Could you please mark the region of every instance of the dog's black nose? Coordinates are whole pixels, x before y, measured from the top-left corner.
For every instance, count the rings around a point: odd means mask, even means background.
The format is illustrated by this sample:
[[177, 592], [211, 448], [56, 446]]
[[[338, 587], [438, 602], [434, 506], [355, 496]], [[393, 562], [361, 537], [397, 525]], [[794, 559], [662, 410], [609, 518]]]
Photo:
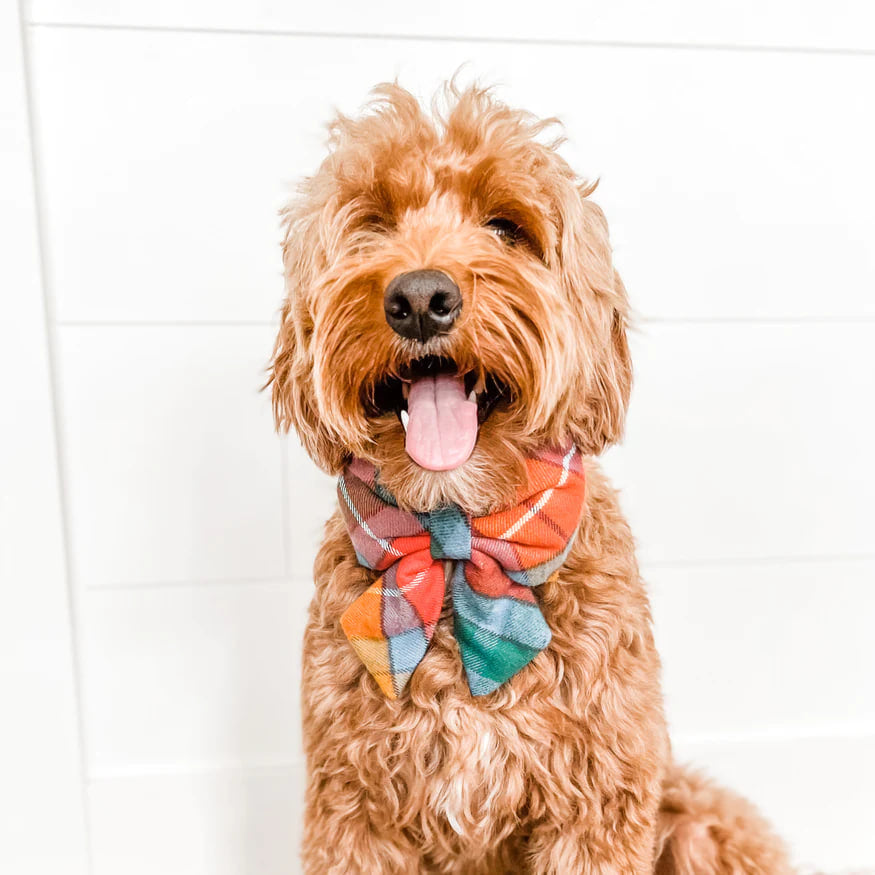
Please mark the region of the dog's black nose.
[[458, 287], [449, 276], [439, 270], [416, 270], [398, 275], [389, 283], [384, 296], [385, 319], [395, 332], [403, 337], [424, 342], [437, 335], [447, 333], [451, 328], [462, 308], [462, 297]]

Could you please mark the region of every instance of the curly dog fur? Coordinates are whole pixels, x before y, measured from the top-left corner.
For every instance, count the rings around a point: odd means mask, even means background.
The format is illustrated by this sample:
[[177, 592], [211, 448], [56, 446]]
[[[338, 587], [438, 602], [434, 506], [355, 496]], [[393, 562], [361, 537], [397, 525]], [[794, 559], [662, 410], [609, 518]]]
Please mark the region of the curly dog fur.
[[[595, 456], [621, 437], [631, 384], [626, 292], [613, 266], [604, 214], [589, 198], [594, 186], [580, 181], [544, 134], [554, 124], [506, 107], [483, 88], [447, 89], [444, 109], [426, 110], [402, 87], [386, 85], [359, 119], [340, 117], [332, 124], [329, 155], [285, 213], [284, 260], [288, 291], [270, 373], [278, 427], [295, 428], [309, 453], [323, 469], [336, 474], [353, 454], [373, 462], [401, 506], [422, 512], [451, 501], [476, 515], [512, 500], [527, 452], [570, 435], [589, 458], [586, 513], [566, 564], [537, 593], [553, 635], [551, 646], [502, 688], [479, 699], [469, 694], [452, 631], [448, 604], [426, 655], [400, 701], [386, 700], [343, 636], [338, 618], [375, 577], [359, 565], [338, 513], [331, 518], [315, 566], [316, 588], [305, 639], [303, 705], [308, 782], [303, 860], [308, 873], [651, 873], [776, 875], [790, 870], [780, 842], [748, 803], [673, 764], [667, 736], [648, 599], [637, 568], [632, 536]], [[449, 358], [461, 372], [492, 378], [506, 389], [503, 400], [482, 424], [472, 458], [453, 471], [420, 469], [406, 454], [400, 419], [376, 401], [381, 382], [424, 354]], [[383, 314], [383, 290], [397, 274], [420, 268], [437, 268], [455, 279], [465, 303], [453, 331], [422, 343], [393, 334]], [[496, 216], [516, 229], [512, 241], [496, 235], [487, 223]]]

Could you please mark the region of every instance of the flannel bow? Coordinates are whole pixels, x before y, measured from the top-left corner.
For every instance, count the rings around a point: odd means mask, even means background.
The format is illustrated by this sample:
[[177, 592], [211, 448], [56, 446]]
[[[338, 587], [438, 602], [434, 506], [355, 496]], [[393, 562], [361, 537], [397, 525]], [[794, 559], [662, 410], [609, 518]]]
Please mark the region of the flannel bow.
[[355, 652], [389, 698], [398, 698], [425, 654], [441, 612], [445, 590], [444, 560], [453, 560], [452, 581], [454, 631], [472, 695], [489, 694], [525, 666], [547, 646], [552, 636], [531, 589], [543, 583], [564, 562], [583, 513], [585, 478], [581, 456], [574, 444], [545, 450], [526, 460], [528, 479], [511, 507], [482, 517], [469, 518], [453, 505], [425, 514], [402, 510], [379, 482], [377, 470], [367, 462], [355, 459], [339, 477], [338, 488], [341, 509], [360, 564], [383, 573], [344, 613], [340, 622]]

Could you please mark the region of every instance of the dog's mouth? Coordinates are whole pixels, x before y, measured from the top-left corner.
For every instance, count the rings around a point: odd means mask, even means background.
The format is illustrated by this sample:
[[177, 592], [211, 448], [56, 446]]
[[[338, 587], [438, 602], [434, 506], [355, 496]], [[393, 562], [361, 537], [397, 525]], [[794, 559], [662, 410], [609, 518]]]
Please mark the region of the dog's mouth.
[[473, 452], [480, 426], [498, 404], [508, 396], [507, 387], [493, 376], [475, 371], [461, 372], [452, 359], [427, 355], [401, 367], [398, 376], [387, 376], [375, 386], [365, 405], [369, 415], [378, 416], [392, 412], [397, 415], [406, 433], [405, 444], [406, 452], [417, 465], [432, 471], [448, 471], [463, 465]]

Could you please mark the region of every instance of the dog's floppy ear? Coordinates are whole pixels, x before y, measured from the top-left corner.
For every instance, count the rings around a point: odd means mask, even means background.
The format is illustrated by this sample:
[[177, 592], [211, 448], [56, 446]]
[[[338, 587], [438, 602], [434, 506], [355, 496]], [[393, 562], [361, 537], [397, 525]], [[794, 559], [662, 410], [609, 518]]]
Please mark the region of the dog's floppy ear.
[[277, 430], [284, 432], [294, 426], [305, 449], [318, 465], [329, 473], [337, 473], [344, 464], [344, 453], [338, 441], [323, 425], [319, 414], [317, 394], [313, 378], [313, 359], [311, 346], [313, 322], [309, 307], [308, 291], [317, 266], [315, 262], [320, 250], [315, 216], [297, 215], [291, 207], [284, 214], [285, 236], [283, 246], [283, 255], [286, 295], [281, 316], [281, 323], [272, 358], [268, 383], [271, 388], [274, 414]]
[[576, 384], [569, 408], [571, 434], [585, 453], [597, 454], [622, 437], [632, 382], [632, 365], [627, 341], [628, 301], [624, 285], [613, 266], [607, 226], [603, 211], [588, 198], [595, 185], [573, 186], [560, 206], [562, 225], [559, 254], [562, 277], [585, 329], [578, 345], [580, 359]]
[[628, 324], [628, 308], [626, 291], [619, 274], [613, 269], [614, 293], [619, 300], [611, 306], [609, 337], [604, 351], [595, 362], [595, 389], [591, 388], [596, 413], [587, 431], [595, 437], [593, 451], [598, 452], [622, 439], [626, 414], [632, 386], [632, 365], [627, 336]]

